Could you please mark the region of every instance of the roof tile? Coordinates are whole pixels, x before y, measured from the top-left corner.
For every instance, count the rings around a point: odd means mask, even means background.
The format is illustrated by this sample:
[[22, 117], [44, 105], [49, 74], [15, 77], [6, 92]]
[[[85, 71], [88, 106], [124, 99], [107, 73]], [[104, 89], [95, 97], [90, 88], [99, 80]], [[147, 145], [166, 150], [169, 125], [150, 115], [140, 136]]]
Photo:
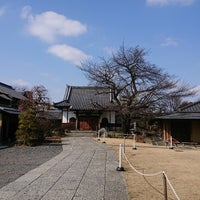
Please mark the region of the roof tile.
[[9, 98], [21, 99], [25, 99], [25, 97], [19, 92], [18, 92], [15, 90], [10, 86], [0, 82], [0, 94], [4, 94], [5, 95]]
[[[101, 87], [81, 86], [67, 86], [64, 99], [65, 100], [59, 103], [63, 105], [66, 104], [66, 106], [71, 106], [71, 110], [103, 110], [108, 109], [114, 105], [111, 100], [111, 94], [109, 89]], [[68, 102], [68, 104], [65, 103]]]

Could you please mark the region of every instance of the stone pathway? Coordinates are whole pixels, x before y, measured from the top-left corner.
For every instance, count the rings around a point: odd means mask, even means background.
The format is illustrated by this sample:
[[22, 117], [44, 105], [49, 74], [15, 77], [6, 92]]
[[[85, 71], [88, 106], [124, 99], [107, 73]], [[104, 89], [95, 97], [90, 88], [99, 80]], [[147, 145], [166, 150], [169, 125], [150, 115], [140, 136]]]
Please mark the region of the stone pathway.
[[63, 140], [63, 151], [57, 156], [38, 167], [30, 171], [13, 182], [12, 182], [0, 189], [0, 200], [112, 200], [129, 200], [122, 172], [115, 171], [118, 165], [115, 153], [112, 149], [105, 144], [96, 141], [89, 137], [65, 137]]

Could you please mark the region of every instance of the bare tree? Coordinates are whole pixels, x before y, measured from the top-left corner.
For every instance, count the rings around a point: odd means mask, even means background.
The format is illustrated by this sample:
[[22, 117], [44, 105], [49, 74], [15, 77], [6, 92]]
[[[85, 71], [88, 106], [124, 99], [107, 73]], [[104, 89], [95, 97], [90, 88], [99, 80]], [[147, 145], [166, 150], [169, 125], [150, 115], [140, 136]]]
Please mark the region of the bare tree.
[[50, 107], [50, 101], [48, 96], [48, 92], [46, 88], [42, 85], [38, 85], [40, 86], [34, 86], [31, 91], [24, 91], [24, 95], [26, 98], [25, 100], [21, 100], [19, 105], [19, 109], [22, 111], [26, 110], [31, 108], [37, 112], [42, 112], [46, 110]]
[[150, 112], [156, 112], [156, 110], [159, 110], [164, 100], [172, 97], [176, 98], [189, 96], [193, 94], [190, 89], [187, 85], [181, 85], [178, 80], [175, 80], [175, 77], [168, 74], [163, 69], [159, 68], [155, 65], [145, 60], [147, 53], [145, 50], [137, 46], [134, 48], [125, 48], [123, 44], [116, 53], [109, 59], [102, 58], [100, 63], [88, 62], [82, 64], [81, 69], [89, 80], [91, 84], [108, 88], [113, 92], [113, 99], [119, 107], [120, 113], [121, 115], [124, 132], [128, 132], [130, 127], [130, 122], [132, 118], [139, 117], [146, 114]]
[[48, 110], [48, 109], [50, 106], [50, 100], [48, 96], [48, 90], [42, 85], [38, 85], [40, 86], [36, 86], [32, 89], [32, 93], [35, 105], [35, 110], [39, 112]]

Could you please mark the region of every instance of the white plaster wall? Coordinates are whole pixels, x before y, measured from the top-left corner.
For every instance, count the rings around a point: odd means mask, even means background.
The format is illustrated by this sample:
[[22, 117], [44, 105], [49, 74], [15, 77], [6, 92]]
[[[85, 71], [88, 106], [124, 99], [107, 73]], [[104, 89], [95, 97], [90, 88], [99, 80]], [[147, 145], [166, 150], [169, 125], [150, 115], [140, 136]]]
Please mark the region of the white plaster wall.
[[115, 123], [115, 112], [112, 111], [110, 114], [110, 123]]
[[67, 111], [63, 110], [62, 119], [62, 123], [67, 123], [68, 122], [67, 115]]
[[74, 112], [70, 111], [69, 110], [68, 117], [69, 121], [71, 117], [72, 119], [72, 117], [76, 119], [76, 114]]
[[[72, 117], [76, 118], [76, 117], [75, 113], [71, 111], [63, 110], [62, 121], [62, 123], [68, 123], [70, 118], [72, 118]], [[68, 113], [67, 114], [67, 112], [68, 112]]]
[[101, 117], [100, 122], [103, 118], [107, 118], [109, 123], [115, 123], [115, 112], [111, 111], [113, 112], [104, 112]]

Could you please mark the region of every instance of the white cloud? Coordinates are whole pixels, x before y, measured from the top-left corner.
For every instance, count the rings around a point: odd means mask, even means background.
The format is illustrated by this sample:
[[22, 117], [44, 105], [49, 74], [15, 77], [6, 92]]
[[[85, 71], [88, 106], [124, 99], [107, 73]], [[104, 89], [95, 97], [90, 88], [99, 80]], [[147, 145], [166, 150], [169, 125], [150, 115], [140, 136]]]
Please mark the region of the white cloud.
[[87, 55], [82, 51], [78, 49], [64, 44], [59, 44], [61, 45], [52, 45], [52, 46], [48, 48], [48, 53], [50, 53], [64, 60], [72, 63], [79, 66], [81, 65], [81, 62], [83, 62], [91, 58], [91, 56]]
[[30, 83], [26, 81], [21, 79], [16, 79], [18, 80], [14, 80], [12, 81], [13, 85], [14, 85], [21, 88], [25, 88], [30, 87], [31, 84]]
[[0, 17], [4, 15], [6, 10], [5, 6], [1, 7], [0, 8]]
[[27, 5], [28, 6], [24, 6], [22, 9], [21, 16], [22, 19], [29, 19], [27, 18], [31, 17], [31, 10], [32, 10], [31, 6]]
[[55, 44], [58, 40], [58, 38], [63, 36], [65, 37], [69, 37], [78, 36], [86, 32], [87, 31], [87, 27], [83, 24], [76, 20], [69, 19], [62, 15], [55, 12], [51, 11], [44, 12], [36, 15], [33, 15], [31, 11], [31, 6], [24, 6], [21, 13], [21, 18], [26, 20], [27, 22], [27, 30], [30, 34], [39, 38], [44, 41], [48, 42], [49, 43], [54, 43], [54, 45], [50, 46], [47, 51], [47, 52], [60, 58], [64, 60], [72, 63], [76, 65], [79, 65], [90, 57], [82, 51], [76, 48], [67, 45], [61, 44]]
[[161, 43], [161, 46], [177, 46], [178, 44], [178, 42], [174, 39], [170, 37], [168, 37], [164, 39], [163, 43]]
[[55, 42], [58, 37], [61, 36], [67, 36], [65, 37], [73, 36], [77, 36], [86, 32], [87, 31], [87, 27], [83, 24], [78, 21], [66, 18], [65, 16], [52, 11], [43, 12], [43, 13], [36, 15], [32, 15], [31, 12], [31, 8], [30, 6], [26, 6], [22, 9], [21, 16], [22, 18], [27, 20], [27, 29], [29, 33], [35, 36], [40, 38], [40, 39], [50, 43]]
[[176, 5], [187, 6], [193, 4], [195, 0], [146, 0], [147, 5], [154, 6], [158, 6], [156, 5], [161, 6]]

